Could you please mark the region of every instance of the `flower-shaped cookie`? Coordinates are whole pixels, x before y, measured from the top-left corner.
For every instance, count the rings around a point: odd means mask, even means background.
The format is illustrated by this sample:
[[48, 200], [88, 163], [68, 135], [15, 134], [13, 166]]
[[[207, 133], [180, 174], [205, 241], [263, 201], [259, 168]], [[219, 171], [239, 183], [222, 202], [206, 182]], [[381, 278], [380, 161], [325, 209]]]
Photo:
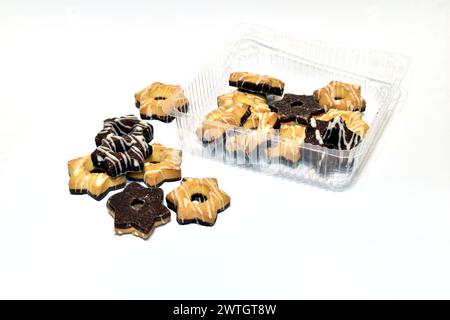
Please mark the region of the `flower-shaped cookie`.
[[184, 224], [195, 223], [207, 226], [213, 226], [216, 221], [218, 213], [228, 208], [230, 204], [230, 197], [223, 191], [219, 189], [217, 179], [213, 178], [184, 178], [179, 187], [172, 191], [166, 196], [166, 200], [168, 207], [177, 213], [177, 220], [179, 224]]

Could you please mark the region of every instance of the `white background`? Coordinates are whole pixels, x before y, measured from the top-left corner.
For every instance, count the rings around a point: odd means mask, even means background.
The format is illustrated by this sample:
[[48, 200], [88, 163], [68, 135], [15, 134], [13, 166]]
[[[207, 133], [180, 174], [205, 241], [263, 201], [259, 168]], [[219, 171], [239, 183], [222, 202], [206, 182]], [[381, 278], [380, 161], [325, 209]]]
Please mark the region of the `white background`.
[[[450, 200], [449, 139], [450, 3], [446, 1], [318, 1], [307, 3], [296, 1], [146, 1], [2, 1], [0, 8], [0, 298], [7, 298], [328, 298], [450, 298]], [[220, 215], [215, 227], [181, 226], [174, 221], [157, 229], [147, 242], [132, 236], [114, 236], [113, 221], [106, 211], [105, 200], [97, 202], [86, 196], [71, 196], [68, 191], [67, 160], [92, 152], [95, 137], [104, 118], [136, 112], [133, 103], [133, 93], [153, 81], [180, 83], [221, 44], [229, 29], [240, 22], [256, 23], [310, 34], [324, 40], [340, 41], [402, 53], [411, 58], [411, 66], [403, 85], [409, 94], [406, 104], [395, 116], [356, 185], [348, 191], [335, 193], [230, 167], [185, 155], [183, 166], [184, 176], [215, 176], [232, 198], [232, 206]], [[170, 145], [176, 142], [176, 126], [156, 123], [156, 141]], [[166, 193], [179, 184], [169, 183], [162, 186]]]

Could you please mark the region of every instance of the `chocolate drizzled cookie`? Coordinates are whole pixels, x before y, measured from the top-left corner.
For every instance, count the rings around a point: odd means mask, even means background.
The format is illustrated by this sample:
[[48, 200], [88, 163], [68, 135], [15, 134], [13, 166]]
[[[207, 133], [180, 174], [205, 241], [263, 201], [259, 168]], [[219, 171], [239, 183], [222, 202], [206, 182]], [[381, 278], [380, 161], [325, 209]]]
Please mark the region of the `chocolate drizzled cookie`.
[[127, 136], [119, 137], [114, 136], [103, 139], [102, 143], [91, 155], [94, 166], [103, 170], [111, 177], [116, 177], [129, 172], [138, 172], [144, 169], [144, 160], [151, 155], [152, 147], [145, 140], [143, 136], [125, 135]]
[[153, 127], [147, 122], [140, 120], [133, 116], [126, 116], [122, 117], [107, 119], [104, 122], [104, 128], [97, 135], [95, 139], [97, 148], [91, 155], [94, 166], [103, 170], [110, 176], [115, 177], [130, 172], [142, 171], [144, 168], [144, 160], [151, 155], [152, 149], [149, 143], [153, 137]]
[[323, 121], [312, 118], [310, 121], [310, 125], [306, 128], [306, 132], [305, 143], [309, 143], [326, 147], [332, 149], [345, 150], [349, 150], [355, 147], [361, 140], [360, 136], [349, 129], [348, 128], [344, 120], [339, 116], [327, 121]]
[[126, 135], [139, 135], [144, 137], [147, 142], [150, 142], [153, 138], [153, 128], [151, 124], [147, 122], [140, 120], [131, 114], [126, 116], [111, 118], [104, 120], [104, 125], [102, 130], [96, 135], [95, 140], [96, 146], [101, 145], [103, 140], [109, 137], [115, 136], [120, 137]]

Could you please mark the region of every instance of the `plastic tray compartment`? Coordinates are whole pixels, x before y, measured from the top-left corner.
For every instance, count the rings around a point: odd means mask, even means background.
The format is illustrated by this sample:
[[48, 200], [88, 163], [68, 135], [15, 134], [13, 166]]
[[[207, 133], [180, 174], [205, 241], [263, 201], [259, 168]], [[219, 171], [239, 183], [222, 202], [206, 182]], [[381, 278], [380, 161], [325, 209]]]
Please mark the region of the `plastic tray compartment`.
[[[367, 160], [393, 110], [401, 98], [400, 83], [409, 65], [408, 60], [401, 55], [328, 43], [305, 37], [295, 37], [258, 27], [243, 27], [233, 33], [226, 45], [212, 60], [197, 71], [182, 85], [184, 93], [191, 103], [187, 113], [175, 112], [179, 138], [183, 149], [192, 154], [247, 168], [268, 174], [313, 184], [330, 189], [343, 189], [351, 185]], [[325, 86], [331, 79], [360, 84], [367, 106], [363, 119], [371, 126], [362, 142], [350, 151], [340, 151], [303, 143], [296, 146], [300, 150], [301, 159], [295, 166], [280, 159], [268, 159], [266, 148], [293, 142], [283, 140], [276, 135], [255, 137], [255, 131], [241, 128], [227, 128], [225, 139], [235, 135], [248, 135], [251, 141], [262, 142], [249, 154], [241, 152], [233, 153], [227, 152], [224, 140], [220, 139], [207, 145], [202, 143], [196, 133], [206, 114], [217, 107], [217, 96], [236, 89], [228, 86], [228, 80], [230, 73], [236, 71], [246, 71], [271, 75], [281, 79], [286, 83], [284, 93], [312, 94], [315, 89]]]

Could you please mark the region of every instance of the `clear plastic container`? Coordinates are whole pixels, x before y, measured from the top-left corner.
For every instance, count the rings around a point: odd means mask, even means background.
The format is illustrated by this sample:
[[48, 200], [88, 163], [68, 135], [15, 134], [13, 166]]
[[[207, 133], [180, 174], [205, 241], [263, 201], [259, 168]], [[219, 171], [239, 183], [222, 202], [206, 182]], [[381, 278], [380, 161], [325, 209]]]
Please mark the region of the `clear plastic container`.
[[[349, 187], [367, 160], [393, 110], [402, 98], [400, 83], [409, 66], [408, 59], [400, 55], [379, 51], [370, 50], [323, 42], [305, 36], [299, 37], [291, 36], [261, 27], [242, 26], [235, 29], [226, 46], [209, 62], [192, 75], [182, 86], [185, 96], [189, 99], [190, 105], [187, 113], [171, 112], [176, 118], [179, 137], [183, 150], [192, 154], [220, 161], [230, 165], [237, 165], [268, 174], [313, 184], [330, 189], [341, 189]], [[288, 164], [278, 158], [268, 159], [266, 152], [267, 148], [290, 142], [283, 139], [276, 135], [268, 137], [265, 133], [255, 139], [268, 142], [257, 146], [251, 154], [227, 152], [224, 141], [220, 139], [205, 146], [195, 132], [204, 120], [205, 115], [217, 107], [217, 96], [230, 92], [236, 89], [228, 86], [229, 74], [235, 71], [245, 71], [274, 76], [286, 82], [284, 93], [312, 94], [315, 89], [323, 87], [332, 80], [336, 80], [359, 84], [362, 88], [362, 94], [368, 104], [362, 118], [371, 126], [362, 142], [356, 147], [348, 151], [341, 151], [304, 143], [298, 144], [302, 157], [297, 165]], [[238, 134], [245, 135], [255, 135], [255, 130], [239, 128], [227, 128], [225, 139]]]

